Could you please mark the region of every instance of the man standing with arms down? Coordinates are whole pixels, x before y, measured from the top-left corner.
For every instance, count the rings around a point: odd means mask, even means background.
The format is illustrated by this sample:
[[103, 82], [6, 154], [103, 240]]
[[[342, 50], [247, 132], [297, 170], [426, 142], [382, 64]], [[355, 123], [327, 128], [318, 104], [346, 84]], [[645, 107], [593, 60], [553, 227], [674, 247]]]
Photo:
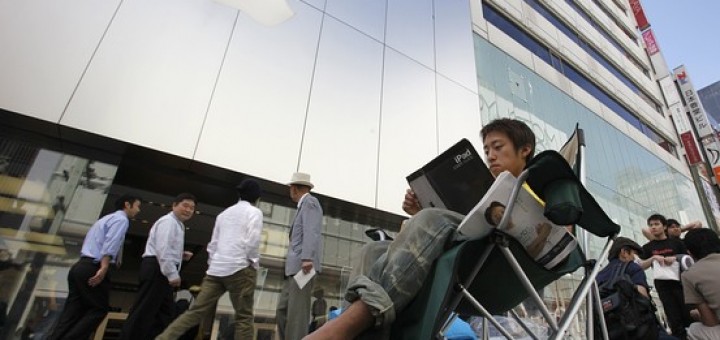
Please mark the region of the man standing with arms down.
[[704, 228], [689, 231], [685, 237], [685, 244], [690, 254], [697, 262], [684, 273], [681, 278], [683, 287], [685, 302], [693, 308], [697, 308], [699, 316], [699, 322], [692, 323], [688, 329], [688, 339], [694, 340], [711, 339], [720, 339], [720, 240], [715, 232], [710, 229]]
[[118, 257], [121, 251], [129, 224], [129, 219], [135, 217], [140, 211], [141, 198], [135, 196], [123, 195], [115, 203], [116, 211], [103, 217], [93, 224], [86, 235], [82, 248], [80, 260], [73, 265], [68, 274], [68, 281], [69, 293], [63, 310], [54, 329], [48, 339], [87, 339], [105, 317], [109, 309], [109, 301], [111, 264], [119, 264]]
[[308, 192], [315, 186], [311, 183], [309, 174], [297, 172], [293, 174], [290, 184], [290, 196], [293, 202], [297, 202], [297, 212], [290, 228], [288, 251], [285, 266], [285, 279], [276, 310], [278, 333], [281, 340], [299, 340], [307, 334], [311, 309], [310, 300], [315, 276], [304, 286], [300, 288], [293, 276], [302, 271], [309, 274], [313, 269], [317, 272], [321, 272], [322, 236], [322, 224], [323, 212], [318, 200]]
[[[667, 220], [663, 215], [657, 214], [653, 214], [646, 220], [651, 234], [654, 239], [642, 246], [643, 252], [641, 255], [641, 268], [646, 269], [652, 266], [659, 268], [673, 265], [676, 261], [676, 255], [681, 254], [686, 254], [687, 251], [682, 241], [678, 238], [668, 237], [666, 233]], [[680, 284], [679, 270], [674, 278], [659, 278], [656, 270], [654, 284], [661, 301], [672, 332], [672, 335], [681, 339], [686, 339], [686, 332], [685, 327], [689, 326], [691, 318], [684, 302], [682, 285]]]
[[181, 264], [183, 260], [189, 260], [193, 253], [183, 251], [185, 230], [184, 223], [194, 215], [196, 203], [195, 195], [184, 193], [177, 196], [172, 202], [172, 211], [157, 220], [150, 230], [147, 241], [139, 273], [140, 285], [137, 296], [120, 335], [120, 339], [129, 340], [152, 339], [164, 330], [170, 323], [175, 315], [175, 308], [173, 296], [174, 289], [180, 286], [181, 280], [179, 274]]
[[260, 184], [252, 179], [245, 179], [237, 188], [240, 201], [225, 210], [217, 216], [211, 240], [207, 247], [209, 268], [203, 281], [200, 293], [188, 311], [179, 316], [156, 340], [177, 339], [213, 311], [219, 298], [227, 291], [235, 311], [235, 325], [234, 340], [254, 339], [253, 316], [254, 293], [260, 256], [258, 250], [263, 224], [263, 213], [255, 206], [261, 194]]

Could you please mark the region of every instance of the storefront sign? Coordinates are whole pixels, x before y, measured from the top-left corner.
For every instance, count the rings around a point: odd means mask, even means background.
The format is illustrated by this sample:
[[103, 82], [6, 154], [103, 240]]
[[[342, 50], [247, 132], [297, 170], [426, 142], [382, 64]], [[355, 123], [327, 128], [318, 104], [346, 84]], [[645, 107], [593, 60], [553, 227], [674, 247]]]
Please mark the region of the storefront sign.
[[702, 141], [709, 164], [712, 169], [716, 184], [720, 182], [720, 145], [715, 137], [715, 134], [702, 138]]

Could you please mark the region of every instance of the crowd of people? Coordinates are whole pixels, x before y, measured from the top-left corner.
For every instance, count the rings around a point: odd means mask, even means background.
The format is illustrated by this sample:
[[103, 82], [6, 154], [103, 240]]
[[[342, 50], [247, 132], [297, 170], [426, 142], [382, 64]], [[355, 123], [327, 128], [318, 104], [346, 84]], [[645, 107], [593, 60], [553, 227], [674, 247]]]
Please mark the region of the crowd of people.
[[[139, 289], [120, 334], [120, 339], [179, 339], [213, 312], [219, 298], [227, 291], [234, 310], [234, 339], [254, 339], [253, 309], [257, 272], [260, 262], [259, 248], [263, 224], [263, 213], [255, 206], [263, 193], [259, 182], [253, 179], [245, 179], [237, 186], [238, 202], [221, 212], [217, 217], [210, 242], [207, 246], [208, 268], [199, 291], [187, 311], [177, 316], [174, 295], [182, 281], [180, 273], [184, 261], [188, 261], [194, 254], [184, 250], [185, 238], [185, 223], [194, 216], [197, 203], [196, 196], [184, 192], [173, 199], [171, 211], [157, 220], [151, 228], [146, 242], [139, 273]], [[131, 220], [139, 213], [142, 200], [139, 196], [121, 195], [115, 204], [116, 211], [104, 216], [94, 223], [85, 236], [79, 260], [71, 267], [68, 276], [69, 293], [61, 314], [51, 331], [48, 339], [88, 339], [109, 312], [110, 280], [113, 271], [121, 264], [123, 243]], [[307, 173], [294, 173], [289, 184], [290, 198], [297, 203], [297, 212], [290, 226], [288, 253], [286, 259], [284, 284], [277, 308], [278, 332], [281, 339], [300, 339], [307, 334], [311, 310], [311, 295], [316, 277], [311, 277], [301, 288], [293, 277], [301, 273], [308, 276], [321, 272], [322, 236], [322, 209], [320, 203], [309, 191], [314, 187]]]
[[[410, 216], [395, 238], [367, 243], [353, 265], [353, 273], [345, 294], [347, 306], [325, 323], [325, 304], [318, 299], [311, 305], [315, 282], [321, 269], [323, 211], [319, 202], [310, 192], [313, 187], [309, 174], [295, 173], [289, 183], [290, 198], [297, 204], [297, 212], [291, 224], [282, 286], [276, 310], [277, 332], [281, 340], [350, 339], [362, 336], [386, 339], [397, 314], [402, 312], [419, 292], [435, 260], [458, 240], [457, 227], [464, 215], [447, 210], [421, 207], [414, 192], [407, 190], [402, 207]], [[173, 307], [173, 291], [181, 285], [180, 268], [193, 254], [183, 250], [185, 222], [193, 216], [197, 200], [191, 193], [178, 195], [172, 205], [172, 211], [155, 222], [149, 233], [139, 273], [140, 288], [121, 333], [121, 339], [177, 339], [211, 313], [221, 295], [228, 291], [235, 312], [234, 339], [253, 339], [253, 307], [255, 284], [260, 257], [258, 250], [263, 223], [263, 213], [255, 206], [262, 193], [259, 182], [247, 178], [237, 188], [239, 200], [217, 216], [208, 250], [208, 268], [199, 293], [189, 309], [176, 318]], [[619, 237], [610, 253], [610, 263], [598, 277], [599, 282], [608, 277], [608, 270], [624, 263], [638, 290], [646, 297], [655, 288], [662, 304], [672, 336], [682, 339], [720, 339], [720, 241], [714, 232], [695, 223], [681, 227], [677, 221], [656, 214], [648, 217], [646, 235], [650, 241], [641, 247], [635, 241]], [[68, 274], [69, 294], [62, 313], [49, 339], [87, 339], [107, 313], [113, 267], [121, 263], [123, 241], [131, 219], [140, 212], [141, 197], [126, 195], [117, 200], [116, 211], [99, 219], [87, 233], [79, 259]], [[505, 170], [518, 177], [535, 152], [535, 135], [527, 125], [519, 120], [503, 118], [494, 120], [482, 128], [481, 135], [488, 168], [495, 177]], [[678, 268], [678, 256], [686, 254], [695, 258], [695, 264], [675, 276], [663, 274], [665, 267]], [[653, 286], [649, 285], [643, 270], [650, 268], [655, 272]], [[687, 230], [684, 240], [679, 235]]]

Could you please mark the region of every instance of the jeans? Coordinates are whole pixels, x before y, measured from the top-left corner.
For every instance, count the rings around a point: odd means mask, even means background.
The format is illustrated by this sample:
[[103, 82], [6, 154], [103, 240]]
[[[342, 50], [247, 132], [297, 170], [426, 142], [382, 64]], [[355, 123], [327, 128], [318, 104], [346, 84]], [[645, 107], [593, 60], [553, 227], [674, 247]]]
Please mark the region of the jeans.
[[374, 317], [376, 329], [388, 329], [394, 320], [396, 313], [401, 312], [412, 301], [423, 285], [436, 259], [451, 246], [456, 237], [456, 228], [465, 216], [448, 210], [430, 208], [424, 209], [407, 221], [406, 225], [392, 242], [385, 241], [368, 243], [362, 250], [355, 277], [351, 277], [345, 297], [346, 301], [353, 302], [359, 299], [369, 306]]
[[218, 300], [227, 290], [235, 312], [235, 326], [234, 339], [253, 339], [254, 334], [253, 319], [253, 309], [257, 272], [253, 267], [246, 267], [226, 277], [220, 277], [208, 275], [203, 279], [201, 290], [196, 299], [191, 305], [188, 311], [182, 314], [169, 325], [156, 339], [176, 339], [183, 335], [187, 330], [197, 325], [208, 315], [214, 312]]

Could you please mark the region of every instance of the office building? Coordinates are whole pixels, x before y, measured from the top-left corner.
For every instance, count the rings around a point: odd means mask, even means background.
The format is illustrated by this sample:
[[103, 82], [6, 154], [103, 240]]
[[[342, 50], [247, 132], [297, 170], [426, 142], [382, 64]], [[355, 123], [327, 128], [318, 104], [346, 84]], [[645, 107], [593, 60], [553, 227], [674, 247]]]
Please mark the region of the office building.
[[[296, 206], [288, 198], [286, 183], [294, 171], [310, 172], [324, 210], [324, 271], [317, 284], [325, 293], [328, 306], [339, 305], [353, 256], [368, 239], [364, 230], [379, 227], [395, 233], [405, 215], [400, 209], [408, 175], [461, 138], [467, 138], [481, 151], [480, 128], [495, 117], [512, 117], [528, 122], [538, 137], [538, 150], [559, 148], [577, 125], [586, 130], [586, 184], [601, 204], [623, 229], [621, 234], [640, 240], [646, 216], [657, 211], [682, 220], [706, 219], [658, 81], [668, 75], [651, 62], [656, 53], [648, 53], [630, 3], [623, 0], [565, 1], [517, 0], [287, 0], [295, 15], [283, 23], [266, 27], [240, 11], [209, 0], [110, 1], [53, 2], [0, 0], [0, 227], [2, 246], [16, 265], [0, 272], [0, 300], [7, 305], [8, 320], [3, 335], [48, 331], [50, 306], [62, 305], [67, 292], [65, 275], [77, 257], [85, 232], [122, 192], [136, 192], [146, 199], [140, 214], [132, 223], [126, 240], [124, 265], [114, 277], [111, 304], [126, 312], [137, 288], [137, 271], [149, 226], [166, 211], [173, 195], [188, 190], [199, 197], [198, 214], [187, 223], [187, 247], [199, 255], [184, 267], [183, 280], [198, 284], [206, 269], [204, 247], [210, 238], [215, 214], [235, 202], [233, 188], [245, 175], [260, 179], [266, 192], [260, 205], [265, 214], [260, 275], [255, 303], [256, 325], [260, 334], [272, 333], [288, 230]], [[545, 298], [552, 310], [564, 306], [572, 280], [547, 290]], [[226, 298], [218, 306], [217, 319], [223, 326], [233, 309]], [[595, 255], [601, 245], [591, 240], [588, 252]]]

